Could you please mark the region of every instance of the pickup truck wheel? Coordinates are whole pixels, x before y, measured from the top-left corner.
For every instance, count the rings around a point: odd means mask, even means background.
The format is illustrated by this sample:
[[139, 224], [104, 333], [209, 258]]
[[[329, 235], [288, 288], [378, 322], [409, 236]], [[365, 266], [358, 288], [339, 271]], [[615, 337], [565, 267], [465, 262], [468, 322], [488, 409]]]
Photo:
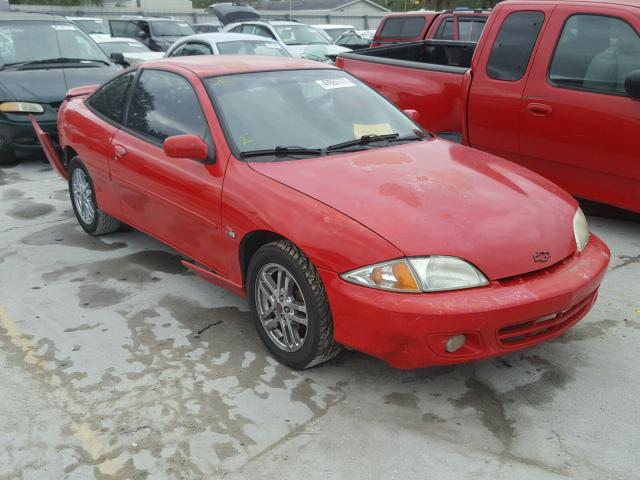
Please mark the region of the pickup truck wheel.
[[300, 250], [289, 241], [281, 240], [261, 247], [252, 258], [248, 270], [248, 291], [251, 314], [256, 329], [262, 340], [275, 358], [282, 363], [296, 370], [308, 368], [331, 359], [342, 351], [342, 346], [333, 341], [333, 322], [329, 305], [325, 290], [319, 275], [312, 263]]
[[84, 230], [91, 235], [100, 235], [110, 233], [119, 229], [120, 221], [106, 214], [98, 208], [93, 184], [90, 176], [86, 168], [78, 157], [73, 157], [69, 164], [68, 173], [68, 184], [71, 201], [76, 218]]

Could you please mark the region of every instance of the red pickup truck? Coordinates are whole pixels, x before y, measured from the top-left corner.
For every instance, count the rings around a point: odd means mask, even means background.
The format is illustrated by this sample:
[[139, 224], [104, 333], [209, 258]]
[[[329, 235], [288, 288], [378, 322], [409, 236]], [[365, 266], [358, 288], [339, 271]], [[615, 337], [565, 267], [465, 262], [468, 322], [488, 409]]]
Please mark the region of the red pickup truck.
[[640, 4], [635, 0], [508, 0], [495, 7], [478, 44], [430, 40], [339, 55], [337, 65], [369, 84], [401, 108], [416, 111], [415, 119], [428, 130], [523, 165], [545, 176], [578, 197], [640, 212]]
[[420, 11], [404, 13], [392, 13], [383, 17], [376, 31], [371, 44], [371, 48], [387, 45], [433, 39], [477, 42], [480, 37], [490, 12], [486, 10], [464, 10], [438, 12], [432, 11]]

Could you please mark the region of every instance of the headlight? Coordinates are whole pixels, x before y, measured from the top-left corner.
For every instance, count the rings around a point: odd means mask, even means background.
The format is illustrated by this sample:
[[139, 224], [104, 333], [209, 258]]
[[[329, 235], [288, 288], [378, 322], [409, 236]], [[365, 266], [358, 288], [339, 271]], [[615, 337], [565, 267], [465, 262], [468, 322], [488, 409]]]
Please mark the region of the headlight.
[[0, 112], [21, 113], [43, 113], [44, 109], [42, 105], [36, 103], [20, 102], [4, 102], [0, 104]]
[[378, 289], [402, 292], [430, 292], [462, 289], [488, 285], [488, 280], [478, 269], [469, 263], [457, 257], [437, 256], [401, 259], [371, 266], [345, 273], [340, 277], [349, 282]]
[[578, 208], [574, 216], [573, 223], [573, 228], [578, 252], [583, 251], [587, 244], [589, 240], [590, 235], [587, 220], [581, 208]]

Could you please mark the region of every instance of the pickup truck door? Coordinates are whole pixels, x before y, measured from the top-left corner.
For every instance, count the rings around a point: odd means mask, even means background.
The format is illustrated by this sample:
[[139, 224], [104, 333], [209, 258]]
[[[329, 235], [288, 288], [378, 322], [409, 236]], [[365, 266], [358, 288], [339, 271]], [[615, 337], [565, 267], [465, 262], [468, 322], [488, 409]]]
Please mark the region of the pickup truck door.
[[214, 152], [210, 125], [202, 107], [207, 96], [203, 91], [196, 94], [194, 83], [202, 91], [202, 85], [176, 73], [162, 70], [143, 69], [137, 79], [133, 90], [124, 128], [116, 133], [112, 141], [115, 156], [111, 164], [111, 179], [119, 186], [123, 220], [170, 245], [191, 258], [222, 274], [226, 269], [221, 249], [220, 207], [225, 160], [212, 157], [209, 163], [186, 158], [170, 158], [164, 152], [162, 144], [165, 137], [182, 134], [196, 134], [208, 141], [210, 154]]
[[640, 129], [640, 101], [628, 97], [624, 88], [625, 77], [632, 71], [640, 69], [640, 8], [608, 4], [604, 7], [572, 4], [558, 6], [547, 27], [546, 34], [539, 48], [525, 93], [520, 114], [520, 139], [523, 164], [547, 177], [576, 196], [640, 211], [640, 160], [638, 144]]
[[472, 81], [469, 95], [467, 124], [468, 132], [468, 143], [474, 147], [516, 162], [520, 161], [519, 134], [518, 121], [522, 98], [531, 66], [529, 61], [536, 47], [545, 23], [550, 16], [554, 6], [551, 2], [540, 2], [535, 8], [524, 10], [517, 4], [504, 4], [492, 14], [493, 19], [482, 37], [472, 64]]

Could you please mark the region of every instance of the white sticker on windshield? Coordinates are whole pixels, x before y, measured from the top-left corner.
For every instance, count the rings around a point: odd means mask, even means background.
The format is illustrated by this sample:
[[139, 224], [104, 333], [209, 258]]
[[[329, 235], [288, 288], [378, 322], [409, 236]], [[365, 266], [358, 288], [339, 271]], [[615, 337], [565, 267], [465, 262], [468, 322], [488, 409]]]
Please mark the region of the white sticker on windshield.
[[97, 24], [101, 24], [104, 22], [101, 20], [97, 19], [92, 21]]
[[357, 86], [347, 78], [336, 78], [334, 79], [317, 80], [316, 83], [326, 90], [334, 89], [352, 87]]
[[281, 49], [281, 46], [275, 43], [267, 43], [264, 45], [268, 48], [277, 49]]
[[187, 27], [190, 26], [186, 23], [179, 23], [179, 26], [183, 27]]
[[57, 30], [76, 30], [76, 28], [75, 27], [71, 25], [57, 24], [52, 24], [52, 27]]

